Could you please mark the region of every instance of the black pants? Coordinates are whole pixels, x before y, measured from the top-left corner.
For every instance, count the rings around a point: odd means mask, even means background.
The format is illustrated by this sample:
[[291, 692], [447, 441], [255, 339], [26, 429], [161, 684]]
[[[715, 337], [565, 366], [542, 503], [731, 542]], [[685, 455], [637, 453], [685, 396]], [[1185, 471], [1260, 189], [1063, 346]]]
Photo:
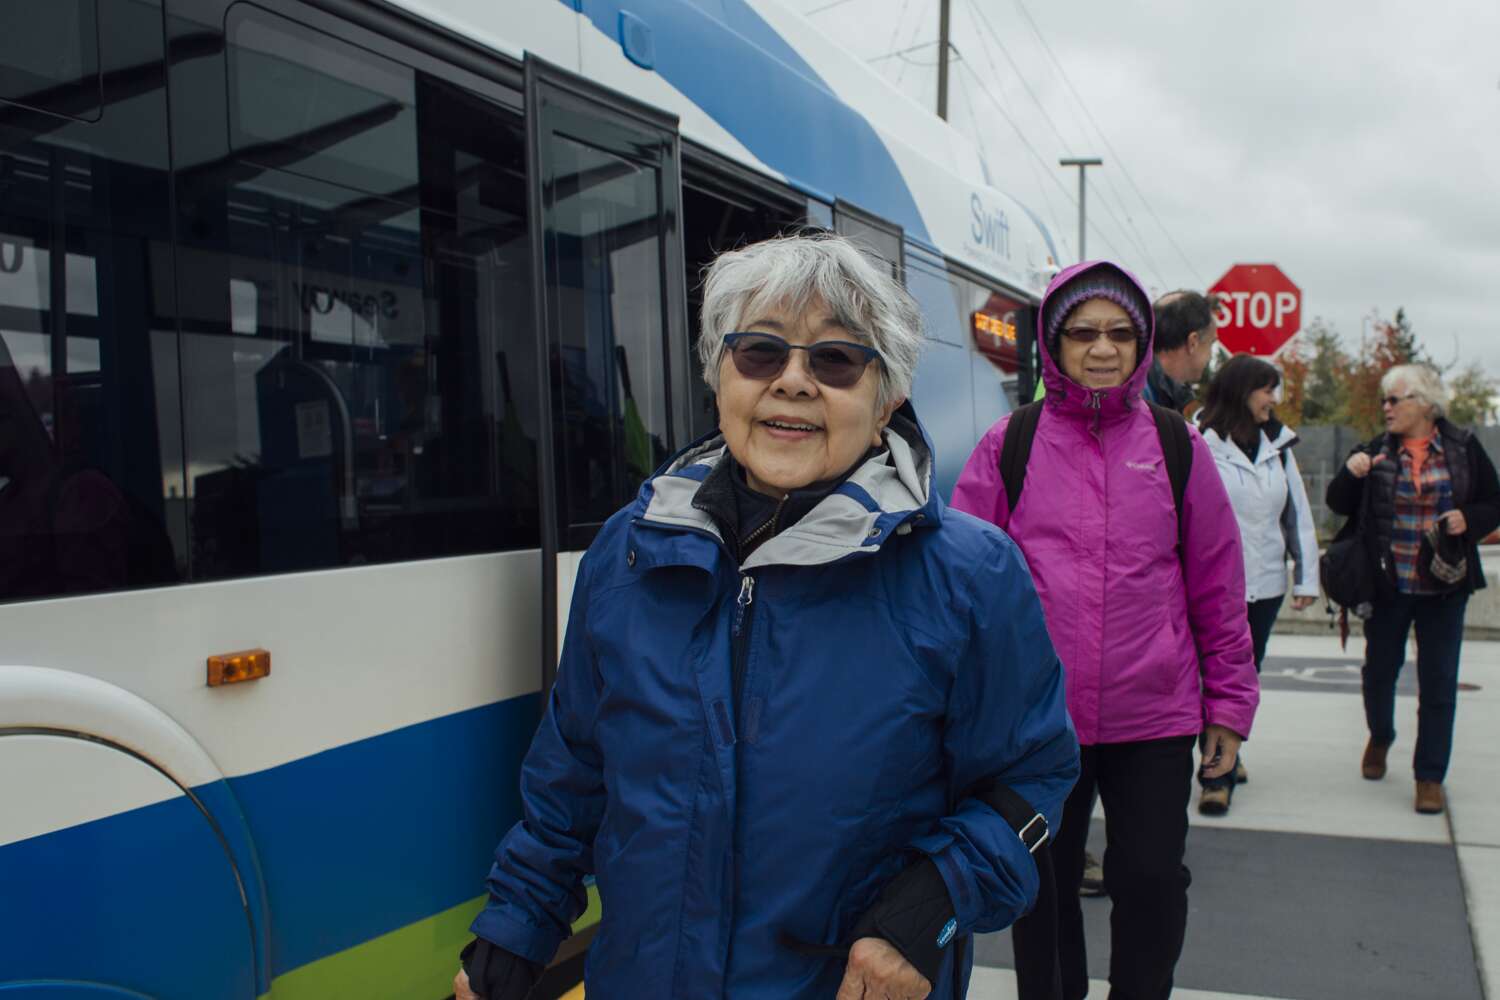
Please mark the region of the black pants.
[[1247, 616], [1252, 638], [1255, 664], [1258, 674], [1261, 670], [1269, 638], [1285, 596], [1285, 594], [1250, 602], [1247, 606]]
[[1060, 983], [1062, 1000], [1081, 1000], [1089, 991], [1082, 907], [1078, 893], [1095, 789], [1104, 804], [1107, 843], [1103, 860], [1105, 884], [1111, 903], [1110, 1000], [1165, 1000], [1171, 992], [1175, 967], [1183, 947], [1187, 916], [1187, 891], [1191, 878], [1184, 861], [1196, 737], [1191, 735], [1150, 741], [1081, 747], [1081, 775], [1065, 804], [1060, 831], [1049, 847], [1056, 882], [1057, 930], [1056, 977], [1050, 956], [1038, 952], [1051, 937], [1039, 923], [1050, 915], [1039, 910], [1015, 923], [1012, 932], [1020, 1000], [1059, 1000], [1056, 985]]
[[[1251, 634], [1256, 671], [1260, 674], [1269, 638], [1285, 596], [1278, 595], [1274, 597], [1248, 602], [1247, 607], [1247, 616]], [[1231, 768], [1225, 775], [1219, 778], [1203, 778], [1200, 774], [1199, 781], [1203, 788], [1233, 787], [1235, 783], [1235, 769]]]

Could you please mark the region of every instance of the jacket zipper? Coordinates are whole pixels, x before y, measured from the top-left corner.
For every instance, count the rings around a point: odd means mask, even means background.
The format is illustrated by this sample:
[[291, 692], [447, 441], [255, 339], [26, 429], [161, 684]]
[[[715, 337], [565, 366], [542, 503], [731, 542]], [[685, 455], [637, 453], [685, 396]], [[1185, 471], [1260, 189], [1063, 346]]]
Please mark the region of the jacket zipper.
[[1092, 423], [1091, 432], [1097, 437], [1100, 431], [1100, 426], [1102, 415], [1102, 405], [1104, 393], [1095, 391], [1090, 393], [1087, 406], [1094, 411]]
[[732, 629], [732, 684], [734, 712], [737, 719], [741, 711], [743, 688], [747, 671], [751, 620], [753, 616], [753, 606], [755, 578], [747, 572], [741, 576], [741, 586], [737, 597]]

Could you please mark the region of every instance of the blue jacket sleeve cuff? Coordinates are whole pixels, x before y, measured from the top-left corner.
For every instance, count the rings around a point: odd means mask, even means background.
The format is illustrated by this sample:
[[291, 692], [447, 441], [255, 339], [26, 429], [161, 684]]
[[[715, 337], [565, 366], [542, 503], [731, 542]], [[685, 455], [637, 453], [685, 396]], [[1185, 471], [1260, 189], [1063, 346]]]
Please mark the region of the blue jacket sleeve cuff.
[[545, 966], [551, 961], [564, 938], [552, 931], [519, 921], [505, 912], [503, 908], [492, 903], [481, 911], [470, 926], [471, 933], [528, 960]]

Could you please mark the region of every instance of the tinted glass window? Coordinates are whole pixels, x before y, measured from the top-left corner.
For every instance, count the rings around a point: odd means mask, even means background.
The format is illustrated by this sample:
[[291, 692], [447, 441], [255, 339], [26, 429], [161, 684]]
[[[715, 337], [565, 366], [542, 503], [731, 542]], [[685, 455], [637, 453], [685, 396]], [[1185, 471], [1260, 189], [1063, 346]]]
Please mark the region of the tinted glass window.
[[666, 458], [668, 441], [666, 405], [659, 170], [558, 134], [552, 138], [553, 183], [547, 189], [547, 209], [555, 240], [557, 352], [553, 359], [561, 437], [558, 450], [568, 526], [599, 524], [630, 498], [642, 482]]
[[0, 34], [0, 98], [46, 111], [96, 121], [102, 111], [97, 0], [47, 0], [38, 4], [13, 1], [6, 4]]
[[892, 275], [900, 280], [902, 276], [903, 252], [903, 240], [900, 228], [839, 202], [835, 207], [834, 216], [836, 231], [890, 263]]
[[[109, 39], [101, 106], [97, 72], [92, 80], [96, 125], [9, 106], [0, 108], [0, 599], [35, 598], [171, 582], [185, 565], [176, 344], [170, 308], [174, 295], [172, 272], [154, 265], [170, 241], [165, 94], [162, 85], [161, 9], [153, 4], [124, 1], [105, 5], [100, 31]], [[92, 31], [93, 4], [28, 4], [25, 18], [8, 20], [0, 49], [0, 84], [11, 97], [17, 80], [42, 86], [82, 80], [98, 69]]]
[[231, 6], [225, 21], [228, 50], [228, 123], [232, 151], [249, 162], [282, 168], [412, 204], [418, 202], [417, 75], [406, 67], [367, 50], [314, 31], [244, 2]]
[[[184, 85], [183, 120], [224, 122], [219, 149], [202, 139], [180, 175], [183, 379], [194, 576], [207, 578], [478, 552], [538, 545], [536, 355], [532, 321], [524, 131], [519, 117], [465, 90], [249, 5], [237, 3], [228, 16], [227, 82], [205, 94]], [[201, 60], [179, 67], [184, 84], [201, 78]]]
[[684, 249], [690, 342], [689, 356], [693, 369], [690, 385], [690, 433], [694, 439], [717, 427], [717, 413], [712, 394], [702, 378], [697, 359], [697, 343], [701, 328], [701, 311], [703, 299], [702, 271], [721, 252], [755, 243], [789, 230], [803, 220], [785, 209], [748, 201], [735, 201], [726, 196], [685, 186], [683, 191]]
[[963, 316], [965, 292], [963, 279], [948, 276], [942, 264], [914, 255], [909, 258], [906, 278], [907, 289], [919, 305], [923, 318], [926, 337], [957, 346], [967, 344], [968, 328]]

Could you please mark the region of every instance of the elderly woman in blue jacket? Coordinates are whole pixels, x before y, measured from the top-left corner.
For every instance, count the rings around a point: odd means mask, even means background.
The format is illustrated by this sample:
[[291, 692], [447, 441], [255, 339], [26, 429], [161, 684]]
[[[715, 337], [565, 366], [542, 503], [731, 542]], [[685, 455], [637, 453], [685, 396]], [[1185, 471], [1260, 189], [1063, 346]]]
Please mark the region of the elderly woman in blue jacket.
[[720, 409], [719, 431], [674, 456], [602, 530], [580, 565], [557, 681], [520, 776], [525, 816], [500, 842], [456, 996], [520, 1000], [585, 907], [584, 877], [594, 875], [604, 911], [584, 972], [589, 996], [848, 1000], [963, 996], [970, 972], [969, 934], [1003, 929], [1032, 906], [1040, 884], [1032, 853], [1055, 824], [1077, 771], [1077, 743], [1064, 707], [1062, 676], [1023, 557], [1002, 531], [946, 507], [932, 487], [934, 453], [906, 401], [920, 342], [919, 313], [886, 268], [840, 238], [799, 236], [772, 240], [720, 255], [707, 272], [699, 354]]

